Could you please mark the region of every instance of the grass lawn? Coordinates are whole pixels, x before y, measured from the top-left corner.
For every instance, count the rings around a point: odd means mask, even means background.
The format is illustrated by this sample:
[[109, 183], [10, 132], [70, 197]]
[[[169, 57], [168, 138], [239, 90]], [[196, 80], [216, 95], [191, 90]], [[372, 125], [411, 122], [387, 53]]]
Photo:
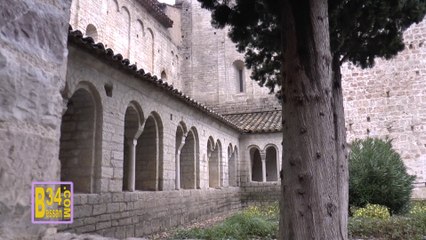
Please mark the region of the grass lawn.
[[[258, 206], [251, 206], [226, 219], [222, 222], [206, 228], [195, 228], [184, 230], [177, 230], [172, 239], [209, 239], [213, 240], [220, 239], [234, 239], [238, 240], [255, 239], [275, 239], [278, 232], [279, 212], [278, 202], [270, 205]], [[348, 226], [351, 238], [356, 239], [364, 239], [409, 240], [422, 240], [426, 235], [426, 201], [417, 201], [412, 204], [410, 212], [402, 216], [393, 216], [381, 218], [366, 216], [351, 217]]]

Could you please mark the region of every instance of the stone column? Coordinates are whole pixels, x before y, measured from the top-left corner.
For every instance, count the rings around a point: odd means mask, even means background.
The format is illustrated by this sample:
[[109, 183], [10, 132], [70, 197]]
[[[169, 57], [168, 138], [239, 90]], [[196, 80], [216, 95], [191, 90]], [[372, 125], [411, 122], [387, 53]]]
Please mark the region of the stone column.
[[187, 135], [183, 135], [180, 145], [178, 147], [176, 154], [176, 164], [175, 169], [176, 167], [175, 178], [175, 186], [176, 190], [179, 190], [180, 188], [180, 158], [181, 150], [183, 147], [185, 143], [185, 140]]
[[264, 151], [260, 151], [260, 154], [262, 166], [262, 182], [266, 182], [266, 152]]
[[180, 150], [180, 146], [178, 150], [177, 149], [176, 158], [176, 163], [175, 170], [176, 168], [175, 177], [175, 189], [178, 190], [180, 189], [180, 155], [181, 151]]
[[135, 175], [136, 155], [136, 150], [137, 140], [135, 139], [129, 139], [127, 140], [128, 148], [128, 154], [129, 152], [128, 161], [128, 169], [127, 167], [128, 177], [127, 182], [128, 190], [132, 192], [135, 191]]

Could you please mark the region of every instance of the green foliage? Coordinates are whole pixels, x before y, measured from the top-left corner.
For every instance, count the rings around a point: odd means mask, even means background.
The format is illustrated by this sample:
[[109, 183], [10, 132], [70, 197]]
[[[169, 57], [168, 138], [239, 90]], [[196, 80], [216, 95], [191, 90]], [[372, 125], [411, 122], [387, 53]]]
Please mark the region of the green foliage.
[[383, 205], [389, 208], [392, 213], [401, 213], [407, 211], [413, 186], [412, 185], [415, 177], [407, 174], [405, 166], [399, 154], [392, 149], [391, 140], [384, 140], [368, 138], [365, 140], [355, 140], [352, 144], [349, 160], [349, 204], [355, 206], [362, 207], [369, 203]]
[[[409, 215], [412, 216], [425, 216], [426, 218], [426, 201], [414, 201], [412, 204], [411, 208], [409, 212]], [[426, 225], [426, 222], [425, 223]]]
[[401, 216], [393, 216], [389, 219], [367, 218], [351, 218], [349, 221], [348, 228], [351, 238], [373, 238], [391, 240], [423, 240], [423, 236], [426, 236], [426, 215], [420, 215], [418, 216], [413, 216], [409, 217]]
[[[421, 0], [329, 0], [329, 18], [331, 51], [333, 59], [338, 62], [339, 66], [346, 60], [364, 68], [373, 66], [375, 57], [391, 58], [404, 48], [402, 32], [412, 24], [420, 22], [426, 13], [426, 1]], [[199, 0], [203, 7], [212, 11], [212, 24], [216, 27], [230, 26], [229, 36], [237, 45], [238, 51], [245, 53], [245, 60], [247, 67], [252, 69], [252, 78], [262, 86], [267, 86], [273, 93], [278, 84], [278, 90], [281, 83], [281, 68], [282, 57], [281, 42], [285, 42], [285, 39], [281, 39], [281, 8], [282, 0], [238, 0], [234, 1], [222, 0]]]
[[252, 238], [271, 239], [275, 239], [278, 228], [278, 216], [279, 212], [277, 203], [272, 205], [264, 206], [256, 206], [250, 207], [243, 211], [232, 216], [221, 223], [210, 228], [203, 229], [195, 228], [188, 230], [181, 230], [173, 237], [176, 239], [213, 239], [239, 239], [243, 240]]
[[360, 208], [355, 210], [353, 214], [353, 217], [358, 218], [371, 218], [384, 219], [388, 219], [390, 218], [390, 214], [388, 209], [387, 207], [376, 204], [367, 204], [364, 208]]
[[[223, 222], [209, 228], [204, 229], [196, 228], [188, 230], [181, 230], [175, 235], [173, 239], [239, 239], [274, 239], [278, 231], [279, 207], [277, 203], [272, 205], [260, 206], [251, 206], [227, 219]], [[352, 238], [372, 238], [392, 240], [422, 240], [422, 236], [426, 236], [426, 201], [414, 201], [408, 215], [404, 216], [398, 216], [384, 217], [385, 213], [379, 214], [374, 213], [373, 216], [380, 215], [383, 217], [372, 217], [370, 213], [363, 213], [361, 217], [354, 217], [350, 218], [348, 227], [349, 233]], [[384, 206], [369, 205], [371, 209], [375, 209], [383, 213]]]

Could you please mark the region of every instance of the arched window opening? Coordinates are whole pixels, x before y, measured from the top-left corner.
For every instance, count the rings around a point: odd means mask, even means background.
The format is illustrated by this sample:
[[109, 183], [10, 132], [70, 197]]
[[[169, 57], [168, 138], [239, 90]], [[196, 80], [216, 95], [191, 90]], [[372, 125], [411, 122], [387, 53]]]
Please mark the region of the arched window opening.
[[208, 167], [209, 169], [209, 187], [213, 188], [217, 188], [220, 187], [220, 157], [221, 155], [220, 150], [221, 152], [220, 147], [218, 143], [214, 144], [214, 140], [210, 137], [207, 144]]
[[229, 176], [228, 178], [229, 182], [229, 186], [237, 186], [237, 165], [236, 167], [237, 161], [237, 154], [236, 150], [233, 149], [231, 144], [229, 144], [228, 149], [228, 172]]
[[277, 158], [277, 152], [275, 148], [273, 147], [268, 147], [266, 150], [266, 181], [278, 181], [278, 177]]
[[155, 59], [154, 50], [154, 36], [153, 31], [149, 28], [147, 28], [146, 40], [147, 52], [148, 56], [147, 54], [146, 64], [144, 65], [148, 66], [148, 71], [152, 73], [154, 72], [154, 57]]
[[234, 82], [234, 88], [236, 93], [241, 93], [245, 92], [245, 79], [244, 62], [240, 60], [236, 60], [233, 64], [235, 77], [233, 78], [235, 78], [233, 82]]
[[144, 65], [144, 61], [143, 60], [147, 57], [143, 54], [146, 54], [144, 50], [145, 39], [144, 36], [144, 27], [143, 22], [139, 19], [135, 22], [134, 32], [132, 36], [132, 42], [131, 46], [132, 50], [130, 53], [131, 54], [130, 59], [135, 62], [136, 65], [137, 63], [138, 68], [142, 67], [142, 68], [146, 69], [146, 65]]
[[98, 40], [98, 34], [97, 29], [94, 25], [90, 24], [86, 27], [86, 36], [90, 37], [95, 41], [93, 42], [97, 42]]
[[259, 149], [255, 148], [251, 148], [250, 150], [251, 168], [251, 180], [254, 181], [262, 182], [262, 162], [260, 153]]
[[196, 139], [193, 132], [189, 131], [185, 140], [184, 146], [182, 147], [180, 161], [180, 188], [185, 189], [196, 189], [196, 180], [195, 182], [196, 176]]
[[195, 141], [195, 172], [196, 172], [195, 176], [196, 188], [201, 188], [200, 179], [200, 162], [199, 143], [198, 130], [194, 127], [192, 127], [190, 131], [191, 131], [194, 137]]
[[128, 106], [125, 113], [124, 130], [124, 153], [123, 176], [123, 191], [135, 191], [135, 176], [136, 172], [135, 170], [136, 158], [136, 154], [137, 140], [140, 134], [140, 130], [139, 126], [141, 121], [138, 112], [134, 106]]
[[185, 143], [184, 129], [183, 128], [180, 124], [177, 128], [176, 132], [175, 145], [175, 161], [176, 165], [175, 166], [176, 170], [175, 179], [176, 183], [175, 187], [176, 189], [180, 189], [181, 185], [180, 180], [181, 176], [180, 178], [181, 170], [180, 172], [181, 152], [183, 147]]
[[100, 153], [100, 129], [97, 129], [97, 126], [101, 126], [101, 116], [101, 109], [97, 108], [95, 100], [88, 90], [81, 88], [76, 91], [68, 101], [67, 109], [62, 118], [61, 128], [60, 147], [59, 157], [61, 164], [61, 181], [72, 181], [74, 184], [74, 191], [78, 193], [92, 193], [100, 191], [100, 165], [99, 161]]
[[167, 80], [167, 75], [165, 71], [163, 70], [161, 73], [161, 79], [163, 80]]
[[149, 116], [146, 121], [142, 133], [138, 139], [136, 155], [136, 190], [149, 191], [154, 191], [159, 190], [159, 132], [158, 125], [156, 121], [153, 116]]
[[123, 39], [122, 43], [124, 48], [121, 52], [123, 53], [125, 58], [129, 58], [130, 48], [130, 20], [131, 22], [130, 14], [129, 10], [125, 7], [123, 6], [120, 11], [121, 15], [119, 19], [121, 24], [118, 32], [120, 33], [119, 39]]

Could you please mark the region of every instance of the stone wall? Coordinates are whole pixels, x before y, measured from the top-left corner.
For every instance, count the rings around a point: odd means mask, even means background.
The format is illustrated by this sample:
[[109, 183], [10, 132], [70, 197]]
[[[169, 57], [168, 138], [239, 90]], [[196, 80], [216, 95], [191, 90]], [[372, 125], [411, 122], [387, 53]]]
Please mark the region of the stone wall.
[[426, 67], [426, 19], [419, 24], [411, 26], [404, 34], [406, 49], [390, 60], [378, 60], [373, 68], [363, 70], [348, 64], [343, 69], [343, 83], [347, 132], [349, 141], [358, 138], [364, 138], [368, 136], [392, 139], [393, 146], [401, 155], [408, 169], [409, 173], [417, 175], [416, 184], [417, 189], [412, 196], [418, 198], [426, 198]]
[[67, 57], [66, 45], [69, 16], [70, 1], [60, 0], [56, 1], [4, 0], [0, 2], [0, 132], [0, 239], [33, 239], [43, 235], [49, 225], [32, 225], [31, 220], [31, 181], [57, 180], [60, 167], [58, 159], [59, 147], [60, 122], [62, 110], [62, 99], [60, 92], [64, 85]]
[[[73, 0], [70, 23], [73, 28], [82, 31], [85, 35], [93, 37], [96, 42], [101, 42], [118, 53], [122, 54], [124, 58], [128, 58], [132, 64], [136, 63], [138, 67], [161, 78], [163, 70], [166, 75], [167, 81], [180, 89], [181, 87], [180, 70], [181, 58], [179, 55], [178, 47], [179, 41], [177, 36], [180, 29], [179, 21], [176, 21], [172, 28], [166, 28], [153, 17], [138, 1], [132, 0]], [[166, 12], [173, 16], [179, 16], [180, 9], [169, 5]], [[88, 25], [92, 25], [96, 30], [96, 35], [91, 34], [87, 30]]]
[[75, 203], [74, 208], [75, 214], [74, 223], [71, 225], [63, 225], [59, 227], [61, 231], [81, 233], [95, 233], [108, 237], [123, 238], [144, 236], [174, 227], [209, 219], [221, 215], [236, 211], [241, 209], [240, 192], [239, 188], [225, 188], [223, 189], [195, 190], [165, 191], [161, 192], [136, 192], [114, 193], [92, 194], [79, 194], [74, 197]]

